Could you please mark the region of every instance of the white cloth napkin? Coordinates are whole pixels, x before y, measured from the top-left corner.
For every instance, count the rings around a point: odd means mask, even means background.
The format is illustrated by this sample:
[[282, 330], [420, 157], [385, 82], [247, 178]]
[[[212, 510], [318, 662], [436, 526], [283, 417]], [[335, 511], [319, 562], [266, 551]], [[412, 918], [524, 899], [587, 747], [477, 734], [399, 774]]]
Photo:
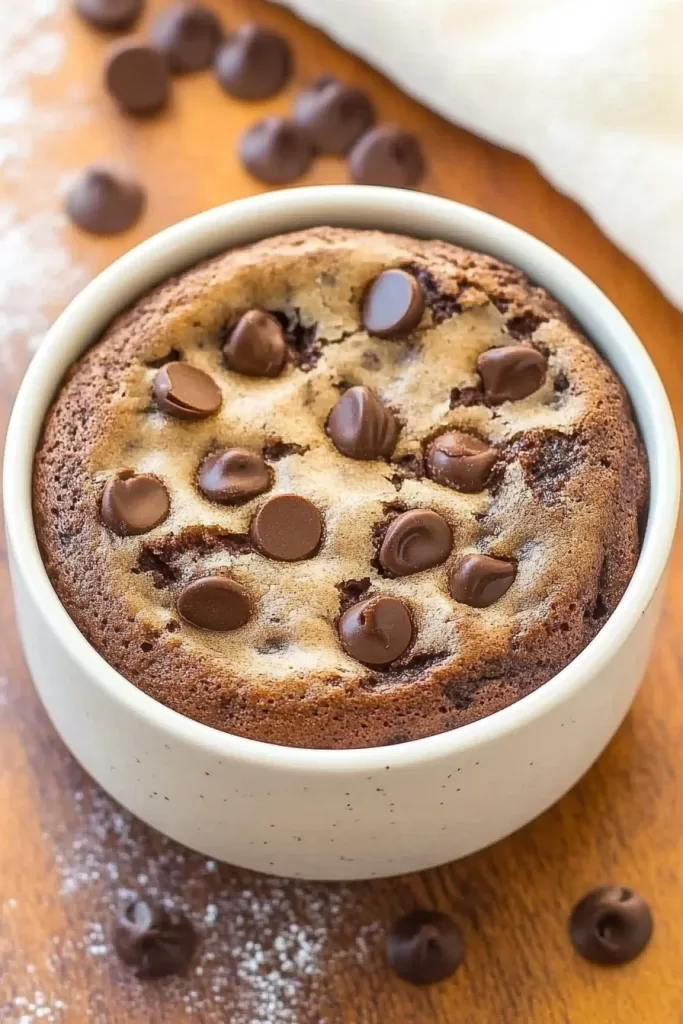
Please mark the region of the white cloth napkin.
[[683, 0], [280, 0], [373, 64], [419, 100], [467, 128], [529, 157], [557, 187], [581, 203], [614, 242], [640, 263], [673, 301], [683, 308]]

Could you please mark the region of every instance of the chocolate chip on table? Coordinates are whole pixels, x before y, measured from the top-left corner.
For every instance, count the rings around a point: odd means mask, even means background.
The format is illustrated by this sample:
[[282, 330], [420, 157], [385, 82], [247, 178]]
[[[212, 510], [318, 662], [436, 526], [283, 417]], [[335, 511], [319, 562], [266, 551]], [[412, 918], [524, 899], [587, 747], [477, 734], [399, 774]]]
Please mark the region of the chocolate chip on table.
[[233, 97], [244, 100], [262, 100], [273, 96], [286, 85], [292, 75], [293, 63], [289, 42], [280, 33], [253, 23], [243, 26], [222, 45], [216, 56], [215, 69], [219, 83]]
[[475, 436], [459, 431], [448, 431], [431, 442], [426, 451], [425, 464], [427, 475], [436, 483], [467, 493], [477, 493], [485, 487], [498, 456], [497, 451]]
[[244, 313], [232, 330], [228, 340], [222, 350], [225, 361], [229, 369], [245, 375], [257, 377], [276, 377], [282, 370], [287, 352], [284, 329], [278, 320], [270, 314], [260, 309], [253, 309]]
[[246, 624], [251, 615], [251, 603], [247, 591], [238, 583], [224, 576], [207, 576], [196, 579], [185, 586], [177, 599], [177, 610], [180, 617], [191, 626], [215, 632], [233, 631]]
[[420, 144], [415, 137], [397, 126], [391, 125], [380, 125], [366, 133], [355, 145], [349, 154], [348, 163], [352, 179], [356, 184], [379, 185], [402, 188], [411, 188], [416, 186], [423, 177], [425, 166]]
[[463, 557], [449, 574], [449, 592], [455, 601], [477, 608], [486, 608], [501, 598], [508, 590], [514, 581], [517, 572], [515, 564], [507, 560], [480, 554], [471, 554]]
[[295, 101], [292, 116], [294, 121], [303, 128], [317, 151], [326, 154], [345, 154], [362, 135], [375, 123], [375, 111], [369, 96], [360, 88], [340, 82], [331, 76], [321, 76], [313, 82], [311, 86], [300, 94]]
[[423, 290], [420, 284], [412, 274], [400, 269], [391, 269], [381, 273], [369, 286], [364, 296], [362, 308], [362, 324], [367, 332], [382, 338], [410, 334], [418, 325], [423, 315], [425, 303]]
[[262, 554], [275, 560], [291, 562], [310, 558], [316, 554], [322, 540], [323, 528], [322, 516], [314, 504], [304, 497], [288, 494], [274, 496], [265, 503], [254, 517], [250, 530], [252, 540]]
[[650, 907], [640, 896], [629, 889], [615, 885], [605, 885], [593, 889], [576, 904], [570, 917], [569, 928], [571, 940], [577, 952], [589, 961], [605, 965], [620, 965], [631, 961], [641, 953], [650, 940], [653, 929], [653, 921]]
[[113, 45], [105, 58], [104, 78], [106, 89], [123, 112], [135, 115], [148, 115], [157, 112], [167, 103], [170, 80], [167, 58], [156, 48], [139, 39], [127, 39]]
[[477, 368], [481, 376], [485, 394], [488, 399], [496, 403], [508, 400], [520, 400], [526, 398], [539, 388], [544, 382], [547, 368], [545, 359], [540, 352], [528, 345], [520, 344], [489, 349], [480, 355], [477, 362]]
[[399, 431], [399, 426], [393, 414], [370, 388], [363, 386], [354, 386], [346, 391], [339, 399], [329, 415], [327, 423], [327, 432], [336, 448], [344, 455], [357, 460], [366, 461], [390, 456], [395, 446]]
[[170, 508], [170, 499], [166, 488], [160, 480], [150, 474], [137, 474], [128, 469], [120, 472], [110, 479], [105, 486], [101, 502], [101, 514], [103, 521], [108, 528], [120, 536], [144, 534], [163, 522], [167, 518]]
[[197, 934], [191, 922], [181, 912], [168, 910], [161, 905], [149, 903], [141, 900], [129, 904], [120, 915], [114, 928], [113, 943], [118, 957], [127, 965], [133, 968], [137, 977], [144, 980], [160, 978], [173, 974], [180, 974], [189, 966], [197, 946]]
[[292, 182], [306, 174], [313, 160], [314, 152], [306, 133], [297, 125], [283, 117], [272, 115], [250, 126], [241, 138], [239, 145], [239, 154], [244, 167], [255, 177], [264, 183], [274, 185]]
[[453, 546], [453, 539], [451, 529], [445, 519], [435, 511], [427, 509], [411, 509], [397, 516], [389, 525], [379, 552], [379, 562], [384, 569], [397, 576], [410, 575], [439, 565], [446, 561], [450, 554]]
[[243, 448], [233, 448], [209, 455], [202, 463], [199, 469], [197, 483], [202, 494], [210, 500], [226, 504], [235, 504], [247, 501], [265, 492], [271, 485], [271, 474], [267, 465], [260, 455]]
[[454, 922], [448, 915], [434, 911], [416, 910], [396, 921], [387, 935], [386, 948], [388, 962], [397, 975], [406, 981], [419, 985], [436, 983], [452, 975], [462, 962], [464, 951], [463, 940]]
[[66, 195], [66, 209], [71, 221], [83, 230], [95, 235], [115, 235], [130, 228], [141, 216], [145, 203], [145, 191], [139, 183], [124, 170], [104, 164], [95, 164], [78, 173], [72, 181]]
[[76, 11], [87, 23], [103, 31], [124, 31], [130, 29], [137, 20], [141, 13], [144, 5], [144, 0], [75, 0], [74, 5]]
[[380, 666], [387, 665], [401, 657], [412, 643], [413, 629], [410, 615], [404, 603], [396, 598], [379, 596], [354, 604], [343, 613], [339, 620], [338, 629], [342, 646], [348, 655], [358, 661], [369, 666]]
[[168, 363], [159, 369], [154, 379], [153, 390], [158, 406], [163, 412], [182, 419], [199, 419], [207, 417], [217, 412], [222, 403], [221, 391], [211, 377], [203, 371], [187, 363], [177, 361]]
[[202, 4], [180, 0], [160, 12], [152, 24], [150, 35], [152, 43], [166, 56], [171, 72], [184, 73], [202, 70], [212, 65], [217, 51], [223, 38], [222, 26], [218, 17], [212, 10]]

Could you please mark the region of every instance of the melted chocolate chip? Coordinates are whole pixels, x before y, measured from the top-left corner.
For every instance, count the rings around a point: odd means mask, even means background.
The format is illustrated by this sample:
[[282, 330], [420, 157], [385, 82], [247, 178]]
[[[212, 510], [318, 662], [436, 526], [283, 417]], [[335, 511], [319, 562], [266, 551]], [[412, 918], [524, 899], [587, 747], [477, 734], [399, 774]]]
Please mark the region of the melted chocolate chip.
[[439, 436], [428, 446], [425, 461], [427, 475], [437, 483], [467, 493], [476, 493], [485, 487], [498, 456], [497, 451], [475, 436], [458, 431], [449, 431]]
[[522, 344], [489, 349], [480, 355], [477, 362], [477, 367], [482, 379], [485, 395], [490, 401], [497, 403], [509, 400], [520, 400], [529, 396], [544, 383], [546, 372], [546, 361], [539, 351], [527, 345]]
[[155, 477], [148, 474], [136, 474], [131, 470], [123, 470], [107, 482], [103, 494], [101, 504], [101, 515], [106, 526], [120, 537], [147, 533], [167, 518], [170, 508], [169, 495], [163, 483]]
[[306, 134], [299, 126], [281, 116], [272, 115], [250, 126], [240, 140], [239, 151], [242, 162], [248, 171], [259, 180], [268, 184], [284, 184], [295, 180], [306, 174], [313, 160], [314, 152]]
[[389, 125], [381, 125], [369, 131], [355, 144], [348, 157], [348, 164], [352, 179], [356, 184], [381, 185], [392, 187], [411, 188], [418, 184], [424, 173], [424, 160], [419, 142], [416, 138], [397, 126]]
[[342, 646], [349, 656], [360, 662], [370, 666], [380, 666], [387, 665], [396, 660], [406, 651], [412, 642], [413, 632], [411, 617], [404, 603], [394, 597], [374, 597], [354, 605], [347, 609], [340, 618], [338, 628]]
[[592, 890], [577, 903], [572, 912], [569, 924], [571, 940], [578, 953], [591, 962], [607, 965], [620, 965], [631, 961], [641, 953], [650, 940], [654, 928], [650, 907], [639, 895], [628, 889], [614, 885], [605, 885]]
[[451, 530], [448, 524], [442, 516], [430, 509], [413, 509], [403, 513], [391, 522], [379, 552], [379, 560], [382, 567], [397, 576], [403, 576], [419, 572], [441, 564], [448, 558], [452, 549], [453, 541]]
[[124, 170], [103, 164], [95, 164], [80, 172], [71, 183], [66, 196], [66, 210], [72, 222], [82, 229], [92, 234], [103, 235], [115, 235], [130, 228], [141, 216], [145, 203], [145, 192], [140, 183]]
[[225, 42], [218, 52], [215, 68], [218, 81], [229, 94], [242, 100], [261, 100], [272, 96], [285, 86], [291, 76], [293, 64], [289, 43], [280, 33], [252, 23], [243, 26]]
[[235, 504], [247, 501], [265, 492], [271, 485], [271, 477], [268, 467], [261, 456], [244, 448], [233, 448], [210, 455], [202, 462], [198, 474], [197, 483], [201, 492], [210, 500], [226, 504]]
[[488, 607], [503, 596], [511, 586], [516, 576], [516, 565], [510, 561], [481, 554], [471, 554], [463, 557], [451, 572], [449, 578], [449, 591], [455, 601], [477, 608]]
[[75, 0], [74, 6], [79, 15], [92, 26], [104, 31], [124, 31], [132, 27], [142, 12], [144, 0]]
[[371, 100], [363, 90], [340, 82], [328, 76], [321, 76], [305, 91], [300, 94], [294, 105], [293, 120], [304, 129], [316, 150], [322, 153], [343, 154], [371, 127], [375, 119], [374, 109]]
[[264, 504], [254, 518], [251, 525], [251, 538], [262, 554], [273, 559], [290, 562], [308, 559], [315, 555], [322, 539], [323, 529], [322, 517], [315, 505], [307, 499], [296, 495], [276, 495]]
[[134, 968], [136, 976], [141, 979], [153, 979], [184, 972], [191, 961], [197, 946], [197, 935], [191, 922], [180, 912], [168, 910], [162, 906], [141, 901], [137, 901], [128, 905], [121, 914], [114, 928], [113, 943], [118, 956], [125, 964]]
[[354, 386], [346, 391], [339, 399], [329, 415], [327, 426], [327, 432], [335, 446], [342, 454], [358, 460], [367, 461], [391, 455], [397, 440], [399, 427], [392, 413], [372, 390], [364, 386]]
[[245, 375], [257, 377], [275, 377], [280, 373], [283, 367], [287, 351], [284, 329], [278, 320], [270, 314], [258, 309], [253, 309], [243, 314], [231, 332], [229, 339], [222, 350], [226, 364], [231, 370]]
[[223, 402], [220, 390], [212, 378], [203, 371], [187, 363], [181, 362], [170, 362], [163, 366], [154, 377], [153, 392], [159, 408], [164, 412], [178, 418], [187, 419], [198, 419], [207, 417], [217, 412]]
[[445, 914], [433, 911], [416, 910], [395, 922], [387, 937], [386, 946], [388, 962], [397, 975], [406, 981], [416, 984], [431, 984], [441, 981], [453, 974], [462, 961], [464, 952], [463, 940], [453, 920]]
[[211, 631], [232, 631], [246, 624], [251, 615], [251, 605], [248, 593], [240, 584], [224, 576], [207, 576], [192, 581], [183, 588], [177, 600], [177, 611], [181, 618], [191, 626]]
[[424, 294], [419, 283], [413, 275], [401, 269], [390, 269], [380, 274], [371, 284], [367, 290], [363, 301], [362, 322], [368, 333], [384, 338], [409, 334], [418, 326], [424, 311]]
[[104, 75], [106, 89], [122, 111], [136, 115], [146, 115], [154, 113], [161, 109], [167, 101], [169, 89], [169, 71], [167, 59], [158, 49], [140, 40], [128, 39], [113, 45], [106, 57]]
[[178, 73], [194, 72], [208, 67], [212, 64], [223, 35], [220, 21], [214, 12], [200, 3], [187, 2], [181, 0], [160, 12], [151, 26], [151, 40], [160, 51], [165, 54], [171, 71]]

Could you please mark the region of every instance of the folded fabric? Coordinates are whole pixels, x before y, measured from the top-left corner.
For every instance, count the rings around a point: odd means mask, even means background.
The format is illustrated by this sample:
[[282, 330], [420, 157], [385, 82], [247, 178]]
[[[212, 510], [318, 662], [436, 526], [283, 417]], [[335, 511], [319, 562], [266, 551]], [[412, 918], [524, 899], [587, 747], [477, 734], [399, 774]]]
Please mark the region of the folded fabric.
[[470, 130], [529, 157], [556, 186], [582, 204], [611, 239], [643, 266], [671, 299], [683, 308], [683, 59], [683, 0], [280, 0], [373, 64], [419, 100]]

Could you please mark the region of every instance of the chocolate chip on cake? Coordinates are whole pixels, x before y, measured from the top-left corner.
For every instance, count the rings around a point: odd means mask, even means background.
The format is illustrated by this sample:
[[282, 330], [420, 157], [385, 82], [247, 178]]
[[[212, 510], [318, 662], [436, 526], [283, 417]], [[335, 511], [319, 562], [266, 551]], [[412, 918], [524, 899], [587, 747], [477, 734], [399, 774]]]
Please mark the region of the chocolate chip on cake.
[[358, 460], [367, 461], [382, 457], [389, 457], [394, 449], [399, 431], [399, 426], [393, 414], [370, 388], [363, 386], [355, 386], [345, 391], [332, 410], [327, 421], [327, 432], [336, 448], [345, 456]]
[[498, 458], [497, 451], [475, 436], [459, 431], [448, 431], [431, 442], [426, 451], [425, 465], [428, 476], [437, 483], [465, 493], [475, 493], [481, 491], [486, 485], [492, 470]]
[[145, 192], [141, 185], [125, 170], [106, 164], [95, 164], [80, 172], [72, 181], [66, 195], [66, 210], [71, 220], [83, 230], [95, 235], [114, 235], [126, 230], [136, 223], [143, 211], [145, 203]]
[[393, 597], [380, 596], [369, 599], [351, 606], [340, 617], [338, 628], [342, 646], [348, 655], [361, 663], [371, 666], [383, 666], [391, 664], [403, 655], [412, 642], [413, 634], [412, 621], [408, 610], [402, 601]]
[[470, 554], [462, 558], [451, 572], [449, 578], [449, 591], [455, 601], [477, 608], [485, 608], [497, 601], [508, 591], [515, 579], [517, 570], [515, 564], [507, 560], [480, 554]]
[[382, 272], [369, 286], [364, 297], [362, 311], [362, 323], [368, 333], [384, 338], [409, 334], [418, 326], [424, 311], [424, 295], [421, 285], [413, 275], [400, 269], [393, 269]]
[[104, 523], [115, 533], [121, 536], [144, 534], [163, 522], [167, 518], [170, 508], [170, 499], [165, 486], [160, 480], [149, 474], [136, 474], [131, 470], [123, 470], [109, 480], [105, 486], [101, 503], [101, 513]]
[[144, 980], [150, 980], [184, 972], [191, 962], [197, 946], [197, 935], [191, 922], [179, 911], [171, 911], [160, 905], [140, 900], [129, 904], [122, 912], [114, 928], [113, 943], [117, 954], [124, 963], [133, 968], [137, 977]]
[[224, 632], [236, 630], [246, 624], [251, 614], [251, 604], [249, 596], [245, 588], [235, 581], [223, 576], [206, 576], [188, 583], [181, 592], [177, 601], [177, 611], [181, 618], [190, 625], [207, 631]]
[[374, 108], [369, 96], [360, 88], [343, 83], [330, 76], [321, 76], [296, 98], [293, 110], [293, 120], [304, 129], [316, 150], [328, 154], [344, 154], [373, 125], [375, 118]]
[[211, 66], [223, 36], [220, 20], [212, 10], [202, 4], [181, 0], [160, 11], [152, 24], [150, 33], [151, 41], [166, 57], [171, 71], [177, 73], [195, 72]]
[[498, 403], [510, 400], [521, 400], [533, 394], [544, 382], [546, 373], [546, 361], [540, 352], [528, 345], [522, 344], [492, 348], [482, 353], [477, 360], [477, 368], [481, 376], [485, 394], [490, 401]]
[[307, 173], [313, 160], [314, 152], [306, 134], [299, 126], [281, 116], [272, 115], [250, 126], [240, 139], [239, 150], [240, 158], [246, 169], [255, 177], [266, 184], [283, 184], [294, 181]]
[[226, 364], [233, 371], [253, 377], [276, 377], [281, 372], [286, 358], [287, 348], [283, 327], [275, 317], [263, 310], [253, 309], [243, 314], [231, 331], [229, 338], [222, 350]]
[[569, 924], [570, 937], [577, 952], [586, 959], [592, 962], [605, 965], [621, 965], [629, 962], [639, 955], [649, 942], [653, 931], [653, 920], [650, 908], [644, 899], [630, 889], [614, 885], [605, 885], [593, 889], [576, 904], [572, 912]]
[[436, 983], [452, 975], [461, 963], [464, 955], [464, 945], [461, 935], [454, 922], [448, 915], [434, 911], [416, 910], [396, 921], [387, 935], [386, 948], [388, 962], [397, 975], [406, 981], [419, 985]]
[[253, 23], [244, 25], [221, 46], [216, 58], [215, 68], [218, 81], [231, 96], [244, 100], [262, 100], [273, 96], [285, 86], [292, 74], [293, 64], [290, 46], [286, 38], [276, 31]]
[[199, 470], [197, 483], [201, 492], [210, 500], [226, 504], [238, 504], [249, 500], [265, 492], [271, 485], [271, 474], [264, 460], [260, 455], [243, 448], [233, 448], [209, 455], [202, 463]]
[[323, 529], [322, 516], [314, 504], [307, 499], [298, 495], [289, 494], [274, 496], [264, 504], [254, 518], [251, 525], [251, 538], [262, 554], [272, 559], [289, 562], [299, 561], [313, 557], [317, 552], [322, 539]]
[[397, 126], [391, 125], [380, 125], [366, 133], [355, 145], [349, 154], [348, 163], [352, 179], [356, 184], [377, 185], [404, 188], [411, 188], [418, 185], [424, 174], [424, 160], [419, 142], [415, 137]]
[[448, 524], [440, 514], [428, 509], [412, 509], [401, 514], [390, 523], [379, 552], [379, 562], [384, 569], [396, 576], [403, 576], [423, 571], [441, 564], [449, 557], [453, 544], [452, 532]]
[[158, 49], [138, 39], [126, 39], [112, 46], [105, 59], [104, 78], [106, 89], [123, 112], [135, 115], [148, 115], [158, 112], [166, 103], [168, 98], [170, 79], [167, 59]]
[[103, 31], [124, 31], [132, 28], [142, 12], [145, 0], [74, 0], [74, 8], [87, 23]]
[[161, 367], [154, 378], [153, 387], [154, 395], [160, 410], [172, 416], [183, 419], [199, 419], [207, 417], [218, 411], [222, 403], [221, 391], [211, 377], [203, 371], [187, 363], [177, 361], [168, 363]]

